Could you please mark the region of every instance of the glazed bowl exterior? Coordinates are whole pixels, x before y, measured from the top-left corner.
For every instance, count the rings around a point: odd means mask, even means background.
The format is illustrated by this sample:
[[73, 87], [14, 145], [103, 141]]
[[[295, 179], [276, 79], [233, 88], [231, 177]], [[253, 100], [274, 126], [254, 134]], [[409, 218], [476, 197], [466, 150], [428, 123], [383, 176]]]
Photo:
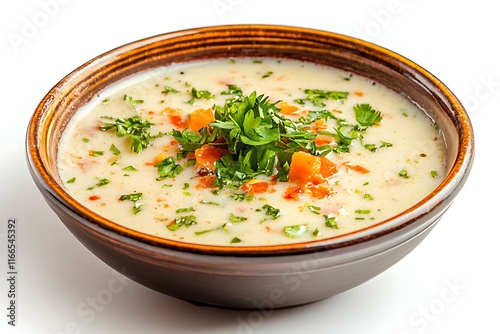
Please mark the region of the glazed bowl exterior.
[[[107, 52], [89, 61], [65, 77], [51, 89], [36, 108], [27, 131], [27, 160], [32, 177], [47, 203], [76, 238], [92, 252], [110, 266], [124, 275], [144, 285], [174, 297], [196, 303], [221, 307], [265, 310], [300, 305], [324, 299], [352, 288], [376, 276], [400, 260], [419, 244], [432, 229], [458, 194], [469, 174], [474, 154], [472, 126], [464, 108], [450, 90], [430, 73], [411, 61], [387, 49], [350, 37], [329, 32], [293, 27], [265, 25], [232, 25], [200, 28], [169, 33], [134, 42]], [[191, 61], [234, 57], [275, 57], [297, 59], [335, 67], [364, 76], [390, 88], [414, 102], [437, 122], [445, 137], [447, 146], [447, 173], [443, 181], [431, 194], [409, 209], [392, 218], [365, 229], [328, 239], [284, 245], [264, 246], [214, 246], [193, 244], [159, 238], [125, 228], [94, 213], [72, 198], [65, 190], [57, 169], [58, 142], [68, 122], [77, 111], [101, 91], [115, 82], [146, 70]]]

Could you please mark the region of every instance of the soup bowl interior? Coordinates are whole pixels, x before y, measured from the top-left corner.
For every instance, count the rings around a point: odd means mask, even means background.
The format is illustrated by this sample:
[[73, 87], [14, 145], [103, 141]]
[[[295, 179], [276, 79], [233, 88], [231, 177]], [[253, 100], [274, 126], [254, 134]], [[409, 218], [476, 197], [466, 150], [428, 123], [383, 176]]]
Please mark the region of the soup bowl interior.
[[[354, 38], [333, 33], [302, 28], [264, 25], [235, 25], [194, 29], [164, 34], [131, 43], [107, 52], [82, 65], [55, 85], [38, 105], [30, 122], [27, 135], [27, 151], [28, 165], [35, 183], [49, 205], [78, 240], [107, 264], [135, 281], [172, 296], [197, 303], [232, 308], [273, 308], [293, 306], [317, 301], [350, 289], [376, 276], [401, 259], [422, 241], [445, 212], [466, 181], [473, 159], [473, 135], [470, 121], [461, 104], [445, 85], [421, 67], [394, 52]], [[414, 206], [392, 218], [364, 229], [329, 239], [282, 245], [258, 246], [216, 246], [195, 244], [163, 239], [128, 229], [93, 212], [71, 197], [66, 191], [58, 174], [57, 161], [58, 144], [62, 133], [73, 115], [102, 90], [119, 81], [146, 70], [184, 62], [236, 57], [275, 57], [302, 60], [339, 68], [368, 78], [387, 87], [408, 98], [436, 121], [444, 135], [447, 146], [446, 177], [436, 189]]]

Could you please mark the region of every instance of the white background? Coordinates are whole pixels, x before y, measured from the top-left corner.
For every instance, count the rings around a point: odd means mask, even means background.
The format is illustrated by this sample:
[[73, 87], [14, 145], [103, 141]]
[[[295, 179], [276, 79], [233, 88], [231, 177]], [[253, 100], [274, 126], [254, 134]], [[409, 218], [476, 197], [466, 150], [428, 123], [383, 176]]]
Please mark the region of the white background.
[[[500, 221], [498, 214], [498, 166], [497, 107], [500, 103], [500, 21], [491, 1], [380, 0], [360, 1], [184, 0], [179, 1], [26, 0], [1, 2], [0, 41], [0, 169], [1, 194], [0, 207], [0, 333], [347, 333], [411, 334], [416, 333], [499, 333], [498, 320], [500, 295], [499, 287]], [[476, 157], [473, 171], [463, 191], [427, 239], [413, 252], [399, 263], [369, 282], [345, 293], [311, 305], [265, 313], [224, 310], [195, 306], [150, 290], [127, 279], [118, 280], [112, 270], [95, 257], [71, 235], [43, 201], [28, 172], [25, 160], [25, 132], [31, 114], [46, 92], [65, 75], [86, 61], [110, 49], [135, 40], [158, 34], [187, 28], [232, 23], [266, 23], [292, 25], [322, 29], [363, 38], [397, 52], [418, 63], [443, 81], [466, 106], [474, 125], [476, 137]], [[18, 271], [16, 328], [7, 324], [7, 265], [6, 225], [9, 218], [16, 218], [18, 226]], [[97, 306], [91, 309], [91, 300], [98, 300]]]

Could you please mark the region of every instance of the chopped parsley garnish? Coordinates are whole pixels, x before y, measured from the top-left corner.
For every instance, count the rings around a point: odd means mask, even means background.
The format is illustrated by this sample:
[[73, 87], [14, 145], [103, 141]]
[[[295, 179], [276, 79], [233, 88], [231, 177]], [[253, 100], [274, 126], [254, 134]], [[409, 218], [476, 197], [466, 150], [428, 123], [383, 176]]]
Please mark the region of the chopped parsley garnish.
[[134, 204], [132, 209], [134, 215], [141, 211], [143, 206], [144, 205], [138, 202], [141, 198], [142, 200], [142, 193], [133, 193], [131, 194], [121, 195], [119, 198], [120, 201], [126, 201], [124, 200], [132, 201]]
[[183, 226], [191, 226], [195, 224], [196, 224], [196, 217], [193, 215], [186, 215], [188, 216], [184, 216], [177, 218], [168, 225], [167, 224], [167, 228], [171, 231], [174, 231], [178, 229]]
[[243, 95], [243, 91], [242, 90], [239, 86], [232, 84], [228, 84], [227, 87], [228, 87], [227, 91], [224, 91], [220, 93], [223, 95], [239, 95], [239, 96]]
[[180, 208], [176, 210], [176, 213], [194, 212], [196, 210], [192, 207], [187, 207], [189, 208]]
[[246, 217], [241, 216], [237, 216], [232, 213], [231, 213], [229, 217], [229, 221], [233, 223], [242, 222], [248, 220], [248, 218]]
[[327, 215], [324, 215], [325, 222], [325, 226], [330, 228], [337, 229], [338, 229], [338, 227], [336, 217]]
[[121, 152], [120, 151], [113, 143], [110, 147], [110, 151], [114, 154], [112, 155], [120, 155]]
[[364, 194], [363, 198], [367, 200], [374, 200], [373, 196], [372, 196], [369, 194]]
[[173, 157], [168, 157], [163, 160], [155, 165], [155, 166], [158, 170], [158, 174], [161, 176], [155, 179], [159, 181], [167, 178], [173, 178], [181, 172], [182, 172], [183, 168], [183, 167], [176, 163]]
[[307, 100], [312, 103], [314, 106], [322, 108], [327, 104], [323, 101], [330, 100], [344, 101], [347, 98], [349, 94], [348, 92], [332, 91], [323, 90], [315, 89], [305, 89], [304, 91], [308, 97], [295, 99], [294, 101], [299, 104], [305, 104]]
[[237, 237], [233, 237], [231, 241], [230, 242], [231, 244], [238, 243], [242, 242], [242, 241], [241, 239]]
[[273, 220], [277, 219], [281, 214], [281, 213], [280, 209], [274, 207], [268, 204], [265, 204], [262, 208], [266, 210], [265, 215], [270, 216], [271, 216]]
[[74, 177], [66, 181], [66, 183], [70, 184], [75, 182], [76, 181], [76, 177]]
[[165, 94], [174, 93], [179, 93], [179, 91], [169, 86], [165, 86], [163, 91], [161, 93]]
[[430, 172], [432, 178], [436, 178], [438, 176], [438, 172], [433, 170], [433, 171]]
[[309, 210], [313, 213], [316, 214], [320, 214], [319, 210], [321, 209], [321, 208], [317, 206], [311, 205], [307, 204], [309, 205], [306, 205]]
[[100, 126], [101, 131], [107, 131], [114, 128], [118, 137], [125, 137], [131, 140], [130, 146], [132, 151], [136, 153], [141, 153], [143, 149], [150, 145], [153, 139], [154, 139], [165, 134], [161, 133], [153, 136], [149, 131], [154, 124], [141, 116], [136, 115], [132, 117], [124, 119], [125, 118], [115, 118], [104, 116], [101, 118], [113, 121], [110, 123], [106, 123]]
[[270, 77], [273, 73], [272, 71], [270, 71], [266, 72], [263, 76], [262, 74], [262, 78], [266, 78]]
[[381, 112], [375, 110], [368, 104], [357, 104], [354, 108], [354, 110], [357, 122], [364, 128], [374, 125], [382, 120]]
[[407, 170], [402, 170], [399, 172], [399, 176], [405, 179], [411, 178], [410, 177], [408, 173]]
[[144, 103], [144, 100], [139, 99], [135, 99], [130, 96], [129, 96], [125, 94], [123, 98], [124, 101], [127, 101], [130, 106], [135, 110], [140, 104]]
[[195, 99], [202, 99], [209, 100], [214, 98], [216, 96], [207, 90], [197, 90], [197, 89], [193, 87], [191, 91], [191, 99], [187, 102], [194, 105]]
[[92, 190], [96, 187], [101, 187], [110, 183], [111, 181], [109, 179], [103, 178], [104, 179], [100, 179], [97, 183], [97, 184], [86, 189], [88, 190]]
[[287, 237], [292, 238], [298, 237], [300, 235], [307, 231], [307, 225], [303, 224], [299, 225], [295, 225], [287, 226], [283, 228], [283, 232]]

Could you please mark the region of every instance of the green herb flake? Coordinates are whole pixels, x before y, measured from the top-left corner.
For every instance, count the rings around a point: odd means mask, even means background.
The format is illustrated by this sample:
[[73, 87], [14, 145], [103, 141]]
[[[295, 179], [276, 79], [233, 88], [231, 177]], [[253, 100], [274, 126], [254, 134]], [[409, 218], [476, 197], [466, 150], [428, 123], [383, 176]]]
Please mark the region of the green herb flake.
[[130, 171], [137, 171], [137, 169], [133, 166], [128, 166], [126, 167], [125, 167], [121, 170]]
[[[158, 163], [154, 166], [158, 169], [158, 173], [160, 176], [156, 178], [157, 181], [164, 180], [162, 179], [169, 178], [173, 178], [177, 175], [181, 173], [183, 171], [183, 167], [176, 163], [173, 157], [167, 157], [167, 158]], [[185, 189], [187, 188], [182, 188]]]
[[130, 146], [132, 151], [136, 153], [141, 153], [143, 149], [149, 146], [154, 139], [164, 135], [164, 133], [160, 133], [156, 135], [152, 135], [149, 131], [154, 124], [141, 116], [136, 115], [132, 117], [124, 119], [125, 118], [115, 118], [104, 116], [101, 118], [110, 120], [113, 122], [106, 123], [99, 128], [103, 131], [107, 131], [115, 128], [118, 137], [124, 137], [129, 138], [131, 142]]
[[329, 228], [338, 229], [337, 221], [336, 217], [328, 215], [324, 215], [325, 222], [325, 226]]
[[283, 228], [283, 232], [287, 237], [292, 238], [296, 238], [308, 230], [307, 225], [303, 224], [299, 224], [301, 225], [296, 225], [286, 226]]
[[171, 231], [174, 231], [178, 229], [183, 226], [187, 226], [185, 227], [191, 226], [197, 223], [196, 221], [196, 217], [193, 215], [186, 215], [188, 216], [184, 216], [177, 218], [168, 225], [167, 224], [167, 228]]
[[85, 143], [88, 143], [90, 140], [88, 138], [84, 138], [81, 140]]
[[76, 181], [76, 177], [74, 177], [66, 181], [67, 184], [70, 184], [75, 182]]
[[399, 176], [405, 179], [411, 178], [410, 177], [408, 173], [407, 170], [402, 170], [399, 172]]
[[120, 201], [132, 201], [134, 204], [132, 208], [133, 214], [135, 215], [141, 211], [142, 210], [143, 204], [142, 204], [138, 202], [142, 197], [143, 194], [141, 193], [133, 193], [129, 194], [121, 195], [119, 198]]
[[115, 156], [120, 155], [121, 152], [120, 151], [114, 144], [111, 144], [110, 149], [110, 150]]
[[273, 220], [277, 219], [281, 214], [281, 213], [280, 209], [274, 207], [268, 204], [266, 204], [262, 207], [265, 211], [266, 209], [265, 215], [270, 216], [271, 216]]
[[381, 112], [373, 109], [371, 105], [367, 104], [358, 104], [353, 107], [355, 114], [356, 119], [359, 124], [364, 128], [374, 125], [382, 120]]
[[144, 204], [135, 202], [133, 206], [133, 214], [135, 215], [142, 210], [143, 205]]
[[206, 229], [208, 230], [195, 231], [195, 235], [202, 235], [213, 231], [215, 229]]
[[243, 241], [241, 239], [237, 237], [233, 237], [231, 241], [229, 242], [232, 244], [239, 243]]
[[90, 156], [97, 157], [102, 156], [104, 155], [104, 151], [95, 151], [91, 150], [89, 153]]
[[212, 201], [200, 200], [199, 202], [200, 204], [211, 205], [218, 206], [221, 204]]
[[132, 194], [121, 195], [119, 198], [120, 201], [123, 201], [128, 200], [134, 202], [138, 201], [138, 200], [142, 199], [142, 193], [130, 193]]
[[374, 200], [373, 196], [372, 196], [369, 194], [364, 194], [363, 198], [367, 200]]
[[270, 71], [266, 72], [263, 76], [262, 74], [262, 78], [266, 78], [270, 77], [273, 73], [272, 71]]
[[130, 96], [129, 97], [126, 93], [123, 98], [124, 101], [128, 102], [128, 103], [135, 111], [140, 104], [144, 103], [144, 100], [140, 99], [135, 99]]
[[104, 179], [100, 179], [96, 184], [97, 185], [92, 186], [87, 188], [87, 190], [92, 190], [96, 187], [101, 187], [110, 183], [111, 181], [109, 179], [103, 178]]
[[372, 211], [368, 209], [358, 209], [354, 211], [356, 212], [354, 213], [361, 214], [368, 214]]
[[176, 210], [176, 213], [194, 212], [196, 210], [192, 207], [187, 207], [189, 208], [180, 208]]
[[367, 144], [363, 145], [365, 149], [366, 149], [372, 152], [376, 152], [378, 149], [378, 147], [374, 144]]
[[248, 220], [248, 218], [246, 217], [241, 216], [237, 216], [232, 213], [230, 213], [229, 220], [230, 222], [235, 223], [242, 222]]
[[318, 206], [311, 205], [307, 204], [306, 206], [312, 213], [317, 214], [319, 215], [320, 213], [321, 208]]
[[175, 93], [179, 93], [179, 91], [169, 86], [165, 86], [163, 91], [160, 92], [164, 94]]
[[326, 106], [325, 101], [330, 100], [342, 101], [348, 98], [349, 92], [331, 91], [316, 89], [305, 89], [304, 92], [308, 95], [304, 98], [300, 98], [293, 100], [299, 104], [305, 104], [307, 100], [315, 106], [321, 108]]
[[191, 99], [187, 102], [194, 105], [195, 99], [201, 99], [210, 100], [216, 97], [210, 92], [207, 90], [197, 90], [197, 89], [193, 87], [191, 91]]

